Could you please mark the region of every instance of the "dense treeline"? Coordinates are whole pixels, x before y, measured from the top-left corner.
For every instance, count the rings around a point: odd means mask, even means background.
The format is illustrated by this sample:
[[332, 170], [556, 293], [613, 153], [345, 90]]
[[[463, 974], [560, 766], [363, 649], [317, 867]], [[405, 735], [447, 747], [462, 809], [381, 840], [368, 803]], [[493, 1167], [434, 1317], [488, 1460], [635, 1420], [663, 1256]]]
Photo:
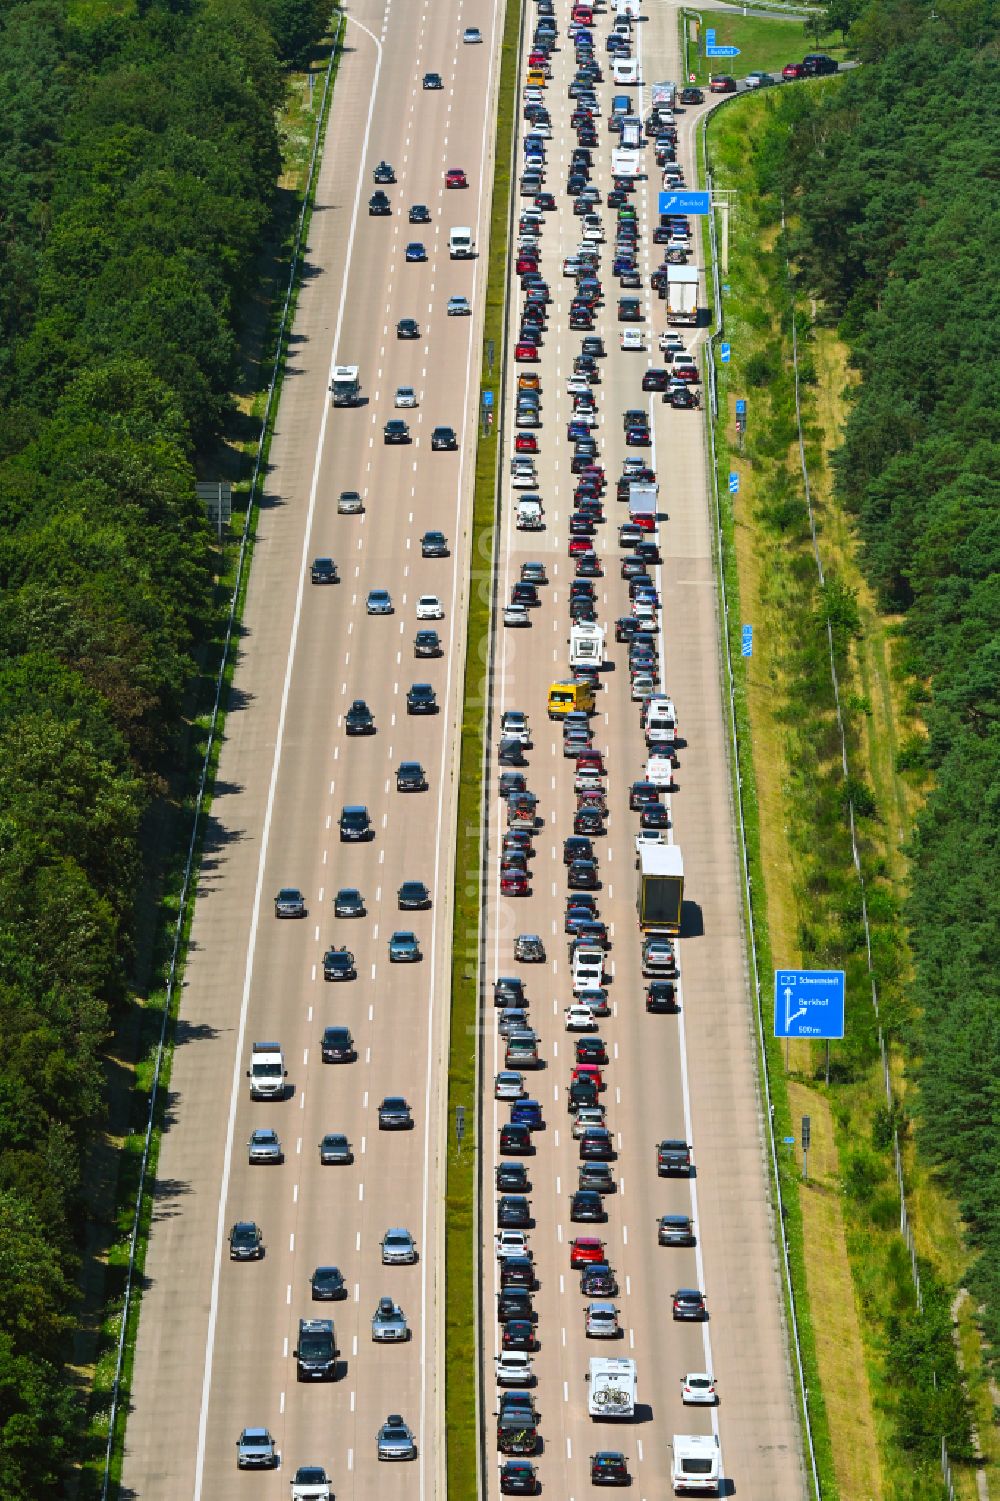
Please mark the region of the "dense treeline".
[[0, 12], [0, 524], [0, 1489], [6, 1501], [51, 1494], [67, 1464], [80, 1457], [81, 1416], [62, 1377], [74, 1323], [73, 1290], [84, 1224], [83, 1155], [104, 1114], [102, 1052], [127, 996], [143, 814], [174, 739], [199, 643], [211, 622], [211, 547], [194, 492], [196, 454], [220, 430], [233, 381], [240, 319], [273, 207], [279, 160], [275, 112], [281, 89], [280, 65], [316, 40], [330, 11], [315, 0], [203, 0], [137, 9], [35, 0]]
[[917, 974], [912, 997], [920, 1028], [920, 1142], [959, 1200], [977, 1258], [971, 1274], [995, 1357], [1000, 1351], [1000, 781], [1000, 295], [1000, 121], [996, 109], [996, 13], [986, 0], [959, 8], [873, 0], [852, 31], [866, 66], [831, 89], [787, 91], [779, 101], [757, 163], [760, 188], [794, 199], [799, 225], [793, 248], [801, 276], [841, 325], [861, 377], [836, 462], [839, 496], [858, 518], [868, 571], [886, 608], [905, 614], [909, 665], [926, 688], [927, 743], [906, 753], [925, 761], [934, 781], [913, 842], [908, 921]]

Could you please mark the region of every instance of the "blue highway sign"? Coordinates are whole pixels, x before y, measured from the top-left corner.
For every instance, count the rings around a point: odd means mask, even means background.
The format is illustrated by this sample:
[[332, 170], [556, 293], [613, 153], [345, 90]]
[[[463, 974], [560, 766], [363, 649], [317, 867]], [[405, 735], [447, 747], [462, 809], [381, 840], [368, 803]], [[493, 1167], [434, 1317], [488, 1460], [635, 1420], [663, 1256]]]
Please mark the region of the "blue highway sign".
[[845, 976], [843, 970], [775, 970], [775, 1038], [842, 1039], [844, 1035], [845, 1009]]
[[729, 474], [728, 487], [730, 495], [736, 495], [739, 491], [739, 473], [734, 471]]
[[706, 28], [705, 37], [706, 48], [714, 47], [715, 43], [716, 32], [714, 28]]
[[705, 216], [710, 212], [710, 194], [706, 191], [687, 190], [689, 191], [661, 191], [658, 195], [658, 211], [661, 215], [674, 214]]
[[722, 364], [729, 364], [731, 357], [731, 344], [723, 341], [720, 345], [720, 359]]
[[729, 45], [723, 45], [717, 46], [714, 45], [706, 47], [706, 57], [735, 57], [740, 55], [741, 48]]
[[484, 390], [482, 394], [483, 406], [490, 409], [494, 403], [494, 394], [492, 390]]
[[744, 624], [741, 629], [741, 657], [748, 658], [752, 657], [753, 647], [753, 627], [749, 624]]
[[746, 414], [747, 406], [746, 399], [742, 398], [737, 398], [735, 405], [735, 410], [737, 417], [745, 416]]

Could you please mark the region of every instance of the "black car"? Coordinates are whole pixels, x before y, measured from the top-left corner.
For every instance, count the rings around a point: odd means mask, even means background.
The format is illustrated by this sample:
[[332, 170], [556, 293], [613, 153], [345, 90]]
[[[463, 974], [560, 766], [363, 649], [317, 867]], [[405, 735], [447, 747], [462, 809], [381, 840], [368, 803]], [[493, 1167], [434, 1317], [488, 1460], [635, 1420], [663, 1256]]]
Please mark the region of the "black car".
[[698, 391], [687, 385], [676, 385], [664, 394], [662, 401], [675, 409], [697, 409], [700, 405], [700, 397]]
[[258, 1260], [264, 1257], [264, 1246], [262, 1233], [255, 1222], [237, 1222], [231, 1228], [229, 1236], [229, 1251], [231, 1260]]
[[595, 1262], [584, 1267], [581, 1272], [580, 1291], [585, 1296], [616, 1297], [619, 1290], [616, 1278], [612, 1268], [607, 1262]]
[[458, 449], [458, 443], [454, 428], [443, 426], [438, 426], [433, 429], [431, 436], [431, 451], [449, 451]]
[[345, 730], [348, 736], [367, 735], [377, 732], [374, 717], [364, 700], [354, 700], [345, 717]]
[[334, 900], [334, 915], [338, 918], [359, 918], [366, 916], [366, 909], [364, 899], [360, 891], [355, 888], [342, 888], [337, 891]]
[[532, 1140], [532, 1135], [528, 1126], [507, 1122], [501, 1126], [499, 1136], [499, 1148], [500, 1152], [518, 1156], [533, 1155], [535, 1150]]
[[517, 771], [506, 771], [499, 777], [498, 788], [498, 793], [501, 798], [507, 798], [517, 793], [523, 793], [526, 789], [526, 781], [524, 775]]
[[360, 842], [374, 837], [368, 809], [361, 805], [345, 805], [342, 809], [339, 820], [340, 837], [342, 842]]
[[391, 207], [390, 202], [385, 192], [379, 189], [370, 197], [368, 207], [370, 216], [391, 216]]
[[498, 1191], [505, 1192], [524, 1193], [530, 1188], [527, 1167], [523, 1162], [500, 1161], [497, 1165], [495, 1172], [495, 1186]]
[[429, 890], [423, 881], [409, 880], [403, 882], [398, 889], [397, 896], [399, 910], [425, 910], [431, 907], [432, 901]]
[[656, 1164], [657, 1174], [661, 1177], [675, 1175], [689, 1176], [691, 1172], [691, 1148], [685, 1140], [666, 1139], [659, 1142], [656, 1151]]
[[512, 1287], [501, 1290], [497, 1298], [497, 1316], [499, 1322], [505, 1323], [510, 1319], [523, 1319], [534, 1325], [536, 1318], [530, 1292], [523, 1288]]
[[409, 340], [420, 338], [420, 328], [417, 320], [410, 318], [405, 318], [397, 321], [396, 331], [398, 339]]
[[499, 744], [498, 751], [498, 762], [501, 766], [510, 767], [522, 767], [528, 764], [524, 754], [523, 747], [520, 741], [511, 739], [502, 739]]
[[516, 1229], [530, 1228], [532, 1224], [530, 1201], [522, 1195], [504, 1195], [499, 1200], [497, 1206], [497, 1224], [499, 1228]]
[[683, 105], [690, 106], [703, 104], [704, 100], [704, 95], [701, 89], [694, 87], [687, 87], [682, 90], [679, 97], [679, 102]]
[[421, 765], [417, 762], [406, 761], [400, 763], [396, 773], [396, 787], [399, 792], [419, 792], [426, 791], [428, 787], [427, 778]]
[[595, 1485], [627, 1485], [631, 1484], [625, 1454], [615, 1451], [601, 1451], [590, 1456], [591, 1483]]
[[436, 530], [426, 531], [421, 540], [421, 553], [424, 558], [446, 558], [449, 554], [448, 541], [442, 532]]
[[632, 811], [640, 811], [651, 804], [660, 802], [660, 789], [653, 783], [646, 781], [636, 781], [631, 786], [629, 796], [629, 806]]
[[527, 1256], [516, 1255], [503, 1257], [500, 1263], [500, 1288], [519, 1288], [530, 1291], [536, 1287], [536, 1276], [533, 1261]]
[[613, 1142], [609, 1129], [601, 1126], [587, 1126], [579, 1140], [579, 1156], [582, 1161], [611, 1161], [615, 1155]]
[[357, 1056], [351, 1032], [347, 1026], [327, 1026], [323, 1033], [321, 1044], [321, 1055], [323, 1063], [348, 1063], [356, 1061]]
[[373, 171], [373, 179], [376, 184], [391, 184], [395, 182], [395, 174], [391, 165], [382, 159], [376, 166]]
[[313, 1301], [341, 1301], [347, 1298], [348, 1290], [341, 1272], [336, 1266], [318, 1266], [310, 1278]]
[[533, 1323], [528, 1318], [511, 1318], [502, 1324], [501, 1333], [501, 1349], [506, 1350], [515, 1350], [529, 1352], [538, 1349], [538, 1342]]
[[330, 982], [353, 980], [357, 978], [354, 956], [346, 947], [330, 947], [323, 956], [323, 972], [324, 980]]
[[824, 54], [807, 54], [803, 59], [802, 66], [805, 76], [826, 76], [838, 73], [838, 64], [835, 60]]
[[431, 222], [431, 215], [429, 210], [425, 204], [415, 204], [409, 209], [408, 219], [411, 224], [423, 224]]
[[575, 1114], [581, 1107], [597, 1105], [599, 1092], [596, 1082], [589, 1078], [585, 1077], [573, 1081], [569, 1087], [567, 1098], [567, 1107], [570, 1114]]
[[506, 1460], [501, 1466], [499, 1479], [500, 1493], [504, 1495], [536, 1495], [538, 1488], [538, 1483], [535, 1468], [530, 1461], [525, 1459], [512, 1458]]
[[311, 564], [310, 576], [312, 584], [330, 584], [339, 582], [339, 575], [334, 559], [327, 557], [316, 557]]
[[617, 1191], [612, 1168], [607, 1162], [587, 1162], [580, 1165], [578, 1172], [578, 1191], [593, 1191], [599, 1194], [613, 1194]]
[[385, 445], [394, 445], [409, 444], [411, 440], [408, 425], [403, 419], [391, 419], [384, 424], [383, 437]]
[[653, 980], [647, 985], [646, 992], [645, 1009], [651, 1013], [673, 1013], [678, 1009], [675, 982], [667, 980]]
[[595, 860], [576, 860], [568, 867], [567, 876], [568, 885], [571, 890], [597, 890], [600, 886], [599, 872]]
[[600, 1192], [588, 1189], [571, 1193], [569, 1217], [571, 1222], [590, 1223], [604, 1222], [607, 1218]]
[[406, 701], [408, 715], [435, 714], [438, 708], [435, 689], [428, 683], [414, 683], [408, 691]]
[[592, 1063], [602, 1067], [609, 1062], [606, 1046], [600, 1037], [592, 1034], [576, 1038], [575, 1044], [575, 1057], [577, 1063]]
[[420, 658], [428, 658], [437, 657], [443, 655], [439, 634], [435, 629], [425, 629], [417, 632], [414, 641], [414, 656]]
[[565, 865], [570, 865], [579, 860], [593, 860], [593, 847], [590, 839], [584, 836], [569, 836], [563, 842], [563, 861]]
[[672, 1314], [674, 1321], [695, 1321], [702, 1322], [708, 1318], [705, 1296], [700, 1290], [682, 1288], [675, 1292], [672, 1299]]

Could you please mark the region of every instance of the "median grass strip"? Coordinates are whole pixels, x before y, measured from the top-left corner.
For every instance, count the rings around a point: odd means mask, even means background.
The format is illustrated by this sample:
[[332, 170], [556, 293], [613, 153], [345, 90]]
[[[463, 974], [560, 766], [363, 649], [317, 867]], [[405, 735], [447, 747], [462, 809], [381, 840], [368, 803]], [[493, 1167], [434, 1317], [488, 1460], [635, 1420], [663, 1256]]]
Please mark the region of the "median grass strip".
[[[276, 240], [260, 254], [260, 305], [247, 319], [245, 365], [252, 378], [245, 391], [234, 396], [237, 413], [229, 440], [230, 464], [222, 451], [217, 462], [234, 475], [233, 525], [219, 555], [217, 632], [203, 653], [201, 678], [191, 686], [192, 713], [184, 754], [161, 824], [160, 882], [152, 938], [151, 982], [145, 996], [135, 995], [138, 1018], [134, 1066], [116, 1057], [115, 1068], [132, 1069], [116, 1146], [119, 1154], [112, 1244], [108, 1253], [104, 1281], [104, 1313], [95, 1333], [95, 1358], [76, 1494], [84, 1501], [101, 1496], [133, 1221], [164, 1008], [170, 1004], [145, 1181], [139, 1208], [135, 1248], [135, 1276], [124, 1339], [118, 1407], [110, 1454], [108, 1495], [119, 1494], [127, 1416], [158, 1156], [168, 1096], [175, 1020], [186, 954], [203, 837], [224, 737], [226, 707], [236, 667], [231, 653], [224, 668], [219, 715], [209, 753], [211, 714], [234, 590], [234, 630], [242, 620], [257, 518], [257, 496], [250, 494], [250, 473], [260, 440], [262, 476], [266, 472], [300, 282], [292, 287], [283, 345], [278, 346], [280, 320], [301, 213], [301, 246], [307, 243], [317, 178], [304, 199], [315, 132], [323, 142], [340, 54], [341, 13], [335, 11], [325, 45], [317, 49], [311, 71], [321, 85], [330, 59], [331, 83], [320, 119], [311, 121], [312, 97], [307, 75], [291, 75], [280, 127], [283, 150], [282, 201], [275, 218]], [[195, 836], [190, 885], [178, 944], [172, 1003], [168, 1000], [167, 980], [181, 906], [183, 881], [202, 767], [205, 771], [205, 792]], [[248, 504], [247, 551], [242, 572], [238, 575], [239, 540]], [[267, 426], [260, 436], [271, 371], [276, 375]], [[317, 109], [323, 96], [320, 86], [314, 91]]]
[[[476, 1060], [481, 1021], [479, 1011], [479, 926], [484, 897], [481, 880], [484, 735], [489, 699], [490, 622], [493, 592], [494, 532], [497, 502], [497, 426], [479, 436], [476, 455], [467, 640], [462, 716], [456, 846], [448, 1094], [448, 1149], [446, 1203], [446, 1339], [445, 1362], [448, 1495], [468, 1499], [477, 1493], [480, 1451], [476, 1417], [476, 1305], [479, 1293], [475, 1273], [475, 1203], [477, 1156], [483, 1144], [477, 1138]], [[493, 390], [497, 411], [501, 393], [511, 168], [521, 0], [508, 0], [504, 22], [498, 96], [494, 185], [491, 211], [481, 378], [482, 390]], [[464, 1111], [465, 1133], [460, 1144], [455, 1127], [458, 1109]]]

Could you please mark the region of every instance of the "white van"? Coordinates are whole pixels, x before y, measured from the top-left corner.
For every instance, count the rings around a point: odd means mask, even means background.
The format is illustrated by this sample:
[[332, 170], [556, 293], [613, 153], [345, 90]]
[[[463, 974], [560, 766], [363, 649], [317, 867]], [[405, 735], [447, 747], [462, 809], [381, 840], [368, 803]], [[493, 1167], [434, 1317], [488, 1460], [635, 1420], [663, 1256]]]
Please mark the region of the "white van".
[[600, 988], [604, 982], [604, 968], [603, 953], [599, 948], [580, 948], [573, 957], [572, 988], [575, 996], [588, 989]]
[[612, 79], [615, 84], [638, 85], [640, 81], [638, 60], [631, 58], [615, 58], [612, 65]]
[[673, 746], [675, 739], [677, 723], [675, 706], [669, 698], [659, 696], [647, 701], [645, 712], [645, 730], [647, 745], [652, 751], [654, 746]]
[[544, 516], [542, 504], [536, 499], [521, 499], [517, 501], [516, 514], [516, 529], [521, 530], [533, 531], [544, 529]]
[[471, 258], [474, 254], [474, 244], [471, 227], [458, 226], [451, 229], [449, 235], [449, 255], [451, 259], [458, 259]]

